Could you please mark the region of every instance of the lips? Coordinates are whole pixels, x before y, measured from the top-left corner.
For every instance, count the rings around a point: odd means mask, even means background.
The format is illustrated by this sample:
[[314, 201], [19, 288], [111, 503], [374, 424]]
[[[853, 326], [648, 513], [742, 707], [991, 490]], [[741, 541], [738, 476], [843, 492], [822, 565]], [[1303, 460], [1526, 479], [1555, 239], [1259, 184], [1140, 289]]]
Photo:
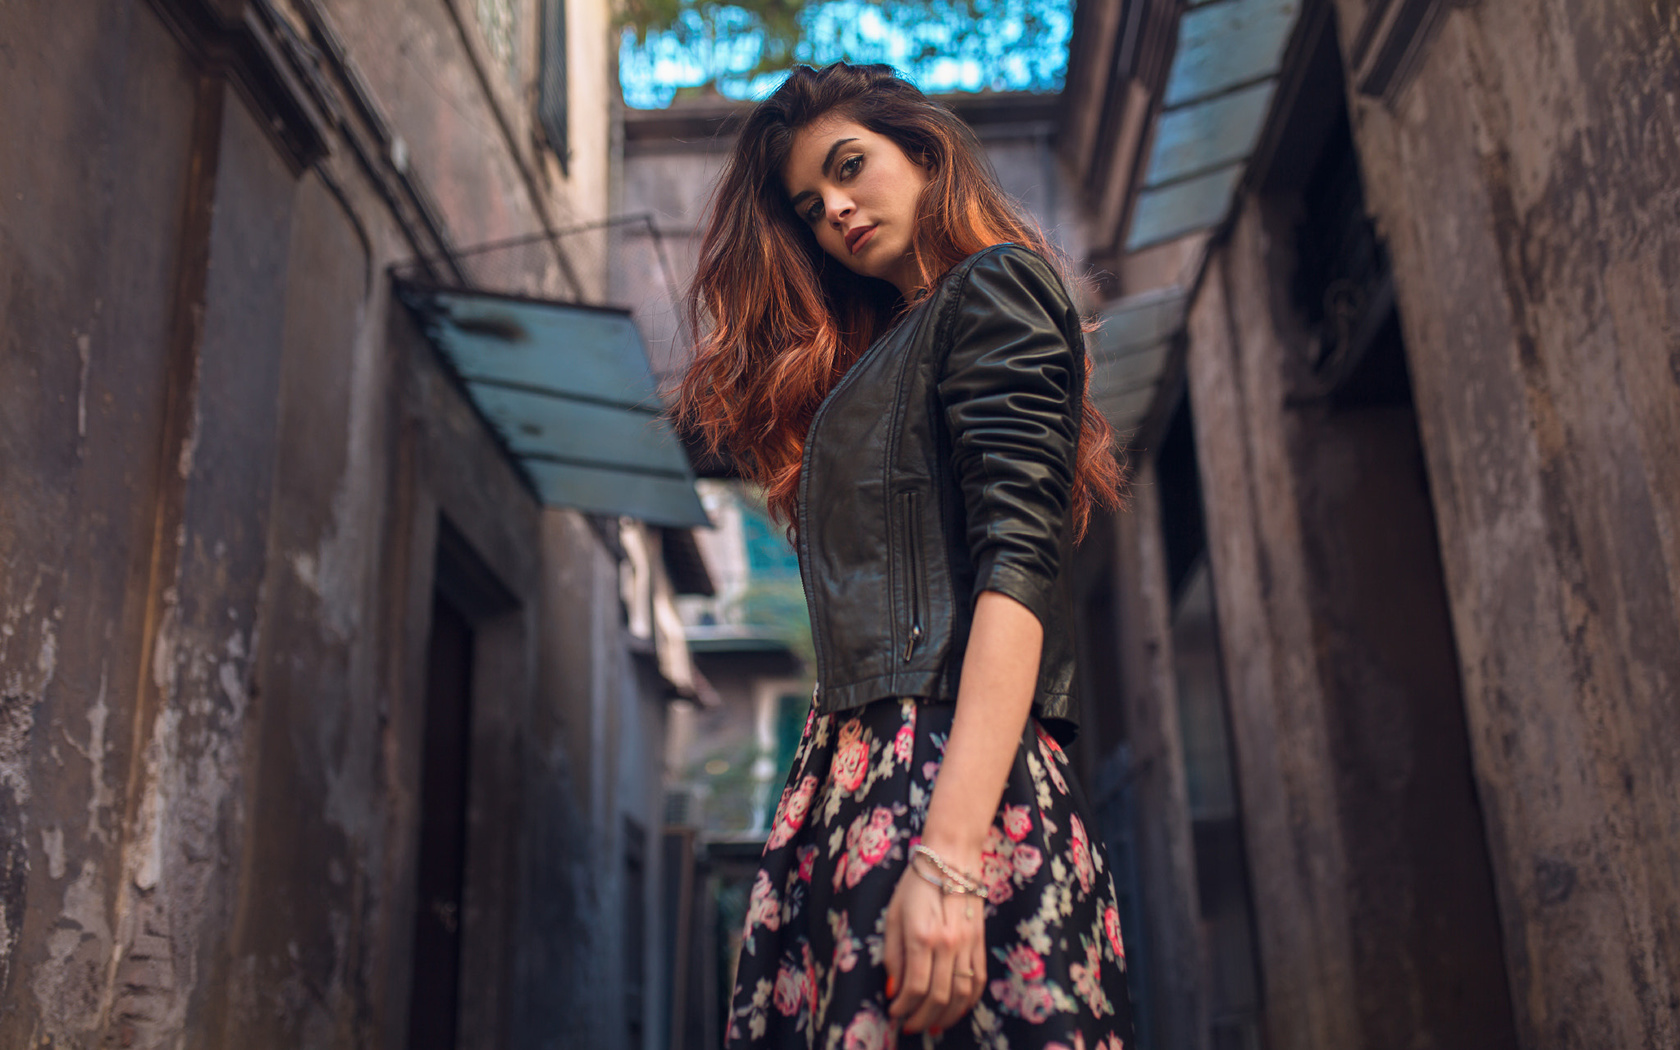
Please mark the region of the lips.
[[845, 242], [849, 252], [855, 254], [865, 242], [869, 239], [876, 227], [875, 225], [856, 227], [845, 235]]

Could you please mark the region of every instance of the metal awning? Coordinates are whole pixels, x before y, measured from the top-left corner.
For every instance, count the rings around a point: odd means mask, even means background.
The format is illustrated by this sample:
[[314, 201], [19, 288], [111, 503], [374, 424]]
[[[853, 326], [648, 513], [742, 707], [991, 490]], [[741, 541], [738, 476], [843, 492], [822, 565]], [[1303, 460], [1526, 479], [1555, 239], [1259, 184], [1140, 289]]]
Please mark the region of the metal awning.
[[455, 370], [477, 409], [489, 422], [544, 504], [634, 518], [651, 524], [681, 528], [710, 525], [695, 489], [694, 472], [658, 401], [643, 341], [628, 311], [398, 281], [397, 294], [419, 317], [428, 337]]
[[1136, 250], [1219, 224], [1225, 215], [1267, 115], [1285, 49], [1301, 7], [1301, 0], [1201, 0], [1192, 4], [1180, 18], [1178, 43], [1166, 86], [1143, 184], [1137, 196], [1126, 243], [1127, 251]]
[[729, 654], [762, 653], [792, 658], [795, 656], [784, 632], [766, 627], [734, 625], [691, 625], [685, 626], [685, 635], [690, 651], [697, 654]]
[[1101, 313], [1101, 327], [1090, 346], [1093, 362], [1090, 385], [1092, 399], [1118, 433], [1125, 435], [1135, 432], [1144, 421], [1154, 401], [1171, 347], [1186, 318], [1187, 295], [1183, 288], [1174, 286], [1121, 299]]

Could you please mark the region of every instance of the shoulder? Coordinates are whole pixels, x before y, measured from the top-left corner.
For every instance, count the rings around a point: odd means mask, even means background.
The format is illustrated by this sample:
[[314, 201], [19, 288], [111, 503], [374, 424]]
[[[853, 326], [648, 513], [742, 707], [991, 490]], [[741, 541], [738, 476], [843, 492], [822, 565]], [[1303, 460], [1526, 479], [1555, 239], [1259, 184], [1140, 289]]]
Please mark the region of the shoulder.
[[1073, 308], [1072, 300], [1055, 267], [1039, 253], [1023, 245], [1011, 242], [991, 246], [970, 255], [949, 272], [944, 283], [945, 307], [952, 312], [958, 309], [1019, 309], [1034, 313], [1062, 314]]
[[947, 273], [940, 291], [942, 298], [935, 327], [935, 340], [946, 349], [983, 331], [1028, 327], [1055, 334], [1071, 343], [1082, 338], [1082, 324], [1078, 311], [1056, 268], [1038, 252], [1018, 243], [1004, 243], [988, 247], [966, 258]]

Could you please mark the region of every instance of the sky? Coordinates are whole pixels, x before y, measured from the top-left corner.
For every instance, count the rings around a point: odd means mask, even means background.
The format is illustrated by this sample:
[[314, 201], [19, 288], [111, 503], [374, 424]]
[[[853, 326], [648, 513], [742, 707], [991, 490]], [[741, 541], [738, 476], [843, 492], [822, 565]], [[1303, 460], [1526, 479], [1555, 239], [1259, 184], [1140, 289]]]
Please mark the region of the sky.
[[[798, 15], [800, 36], [793, 53], [797, 61], [818, 65], [840, 59], [891, 63], [927, 93], [988, 90], [1053, 91], [1061, 88], [1072, 21], [1072, 0], [917, 0], [883, 4], [844, 0], [807, 4]], [[639, 43], [633, 30], [626, 29], [619, 55], [620, 78], [626, 104], [638, 109], [664, 108], [680, 90], [711, 82], [727, 97], [748, 99], [766, 97], [785, 76], [785, 69], [755, 73], [767, 38], [757, 15], [741, 7], [689, 4], [671, 30], [650, 33]]]

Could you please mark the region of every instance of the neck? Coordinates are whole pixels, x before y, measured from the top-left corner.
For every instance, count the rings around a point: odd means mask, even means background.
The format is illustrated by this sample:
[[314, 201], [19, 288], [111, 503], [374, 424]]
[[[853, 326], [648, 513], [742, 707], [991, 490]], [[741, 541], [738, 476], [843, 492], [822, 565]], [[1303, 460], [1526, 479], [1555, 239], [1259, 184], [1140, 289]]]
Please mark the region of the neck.
[[896, 287], [903, 298], [907, 301], [911, 300], [922, 287], [922, 276], [914, 254], [907, 252], [892, 271], [883, 277]]

